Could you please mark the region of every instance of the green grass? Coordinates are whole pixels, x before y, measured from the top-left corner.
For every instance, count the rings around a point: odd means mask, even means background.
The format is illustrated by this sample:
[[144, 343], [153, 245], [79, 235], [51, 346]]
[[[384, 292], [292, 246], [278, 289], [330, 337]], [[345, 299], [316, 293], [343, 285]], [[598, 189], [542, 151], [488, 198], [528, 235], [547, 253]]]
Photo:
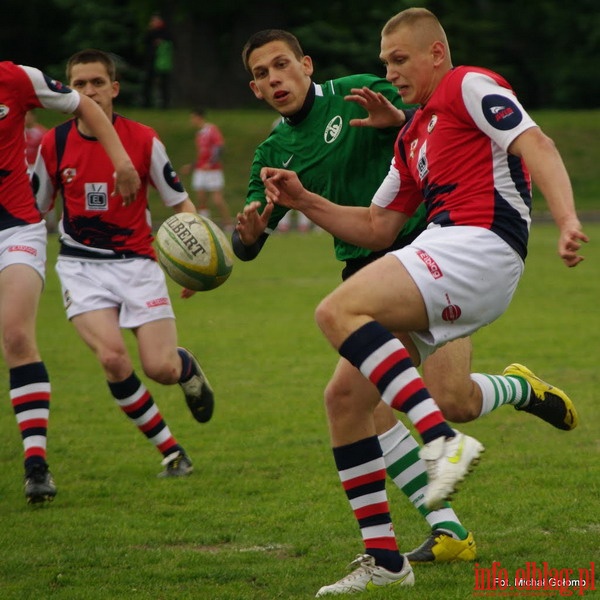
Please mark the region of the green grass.
[[[319, 587], [343, 576], [345, 566], [361, 548], [358, 530], [334, 470], [321, 394], [337, 358], [313, 324], [313, 309], [321, 298], [338, 283], [340, 267], [332, 257], [332, 242], [326, 234], [273, 236], [256, 262], [238, 263], [225, 286], [181, 301], [175, 284], [171, 288], [182, 343], [197, 353], [216, 391], [217, 404], [213, 420], [204, 426], [193, 421], [177, 386], [160, 386], [146, 380], [172, 431], [192, 457], [197, 471], [187, 480], [157, 480], [161, 457], [124, 417], [109, 396], [98, 365], [65, 319], [53, 264], [57, 240], [51, 240], [47, 287], [40, 306], [39, 343], [52, 378], [53, 396], [50, 424], [49, 461], [60, 491], [54, 503], [41, 509], [27, 506], [22, 495], [21, 442], [7, 398], [0, 414], [0, 524], [1, 528], [0, 597], [4, 600], [96, 600], [124, 598], [175, 600], [286, 600], [312, 598]], [[463, 523], [474, 532], [479, 547], [478, 565], [488, 568], [497, 560], [512, 574], [528, 562], [547, 563], [554, 568], [583, 568], [598, 560], [600, 476], [597, 393], [600, 382], [597, 336], [600, 319], [596, 304], [600, 295], [600, 224], [588, 223], [585, 228], [593, 240], [585, 250], [587, 260], [574, 270], [565, 269], [556, 255], [556, 229], [548, 224], [534, 225], [526, 272], [508, 314], [474, 336], [474, 370], [498, 374], [510, 361], [522, 362], [544, 377], [569, 391], [578, 407], [582, 424], [572, 433], [559, 432], [530, 416], [506, 407], [460, 429], [481, 439], [487, 448], [483, 463], [459, 492], [453, 505]], [[450, 600], [472, 598], [474, 567], [470, 564], [416, 568], [416, 587], [370, 593], [372, 599]], [[428, 533], [426, 525], [395, 487], [389, 494], [399, 543], [405, 551], [421, 543]]]

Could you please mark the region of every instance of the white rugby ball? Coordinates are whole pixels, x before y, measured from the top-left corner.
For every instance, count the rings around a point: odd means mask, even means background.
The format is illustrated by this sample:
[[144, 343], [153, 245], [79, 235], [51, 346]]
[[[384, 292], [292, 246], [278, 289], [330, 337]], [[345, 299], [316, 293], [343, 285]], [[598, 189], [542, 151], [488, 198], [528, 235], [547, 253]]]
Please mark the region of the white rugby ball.
[[197, 291], [208, 291], [221, 286], [229, 277], [233, 269], [234, 255], [230, 242], [226, 235], [213, 221], [197, 214], [183, 212], [174, 214], [163, 222], [157, 232], [155, 240], [159, 262], [170, 277], [180, 286]]

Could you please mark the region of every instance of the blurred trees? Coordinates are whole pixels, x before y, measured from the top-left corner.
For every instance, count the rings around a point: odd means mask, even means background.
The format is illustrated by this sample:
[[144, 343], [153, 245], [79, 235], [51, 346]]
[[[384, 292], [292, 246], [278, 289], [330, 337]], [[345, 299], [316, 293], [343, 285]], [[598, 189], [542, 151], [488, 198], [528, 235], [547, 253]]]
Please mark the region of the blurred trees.
[[174, 105], [185, 106], [198, 103], [223, 108], [256, 105], [240, 58], [241, 48], [251, 34], [260, 29], [277, 27], [289, 29], [298, 36], [306, 52], [312, 56], [316, 66], [316, 79], [320, 81], [356, 72], [385, 73], [378, 59], [380, 29], [385, 21], [396, 12], [413, 5], [426, 6], [438, 15], [448, 34], [455, 64], [471, 64], [489, 67], [506, 76], [528, 108], [591, 108], [600, 106], [600, 6], [596, 0], [452, 0], [407, 1], [401, 0], [305, 0], [301, 3], [264, 0], [242, 3], [237, 0], [221, 0], [217, 3], [188, 0], [149, 1], [145, 0], [2, 0], [3, 14], [0, 24], [0, 58], [40, 67], [55, 77], [62, 78], [65, 58], [82, 47], [98, 47], [116, 54], [121, 70], [123, 100], [133, 104], [138, 102], [143, 63], [143, 37], [151, 13], [158, 10], [167, 21], [177, 45], [173, 89]]

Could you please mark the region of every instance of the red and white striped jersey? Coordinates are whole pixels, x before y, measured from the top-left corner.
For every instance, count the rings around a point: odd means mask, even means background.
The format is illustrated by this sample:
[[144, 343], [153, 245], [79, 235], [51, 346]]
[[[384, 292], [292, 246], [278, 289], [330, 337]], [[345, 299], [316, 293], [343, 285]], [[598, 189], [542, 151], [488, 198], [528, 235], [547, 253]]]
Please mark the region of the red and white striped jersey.
[[87, 259], [113, 259], [133, 257], [155, 258], [150, 210], [148, 202], [148, 185], [155, 187], [165, 206], [174, 206], [189, 198], [170, 163], [164, 146], [152, 128], [121, 116], [114, 115], [113, 124], [141, 179], [141, 186], [135, 201], [128, 206], [124, 206], [120, 195], [114, 196], [114, 168], [105, 150], [97, 140], [84, 135], [77, 129], [76, 120], [71, 120], [51, 130], [44, 136], [33, 176], [38, 204], [43, 213], [51, 207], [59, 189], [63, 199], [63, 212], [59, 226], [61, 237], [61, 255]]
[[428, 223], [443, 226], [463, 225], [483, 227], [492, 230], [514, 248], [522, 258], [526, 257], [530, 222], [531, 200], [531, 180], [523, 160], [507, 152], [508, 147], [517, 136], [536, 125], [517, 100], [510, 86], [501, 76], [488, 70], [474, 67], [457, 67], [446, 74], [429, 101], [417, 111], [413, 118], [401, 131], [396, 143], [394, 160], [387, 177], [373, 199], [375, 205], [411, 214], [423, 200], [426, 206]]
[[80, 101], [80, 95], [61, 83], [50, 78], [37, 69], [4, 61], [0, 65], [0, 229], [39, 222], [41, 217], [37, 208], [27, 172], [25, 134], [25, 116], [28, 110], [42, 107], [54, 109], [66, 113], [71, 113], [77, 109]]

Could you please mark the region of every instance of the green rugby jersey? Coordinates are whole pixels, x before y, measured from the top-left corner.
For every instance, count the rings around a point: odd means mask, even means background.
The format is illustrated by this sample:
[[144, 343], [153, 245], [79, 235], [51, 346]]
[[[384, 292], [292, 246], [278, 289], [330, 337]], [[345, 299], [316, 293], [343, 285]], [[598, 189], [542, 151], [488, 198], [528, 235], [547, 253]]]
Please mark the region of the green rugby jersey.
[[[301, 122], [293, 125], [284, 119], [274, 129], [269, 136], [255, 151], [246, 202], [258, 201], [265, 205], [264, 186], [260, 178], [260, 169], [265, 166], [284, 168], [295, 171], [306, 188], [338, 204], [357, 206], [369, 206], [372, 198], [389, 170], [398, 128], [379, 129], [368, 127], [354, 127], [349, 125], [350, 119], [366, 117], [365, 110], [357, 103], [344, 100], [352, 88], [366, 87], [383, 94], [400, 109], [404, 107], [397, 90], [384, 79], [372, 75], [362, 74], [328, 81], [322, 84], [313, 83], [315, 94], [314, 102], [307, 115]], [[340, 261], [366, 257], [372, 252], [334, 238], [335, 256]], [[423, 204], [401, 232], [401, 238], [425, 227], [425, 213]], [[288, 209], [277, 205], [267, 226], [273, 230]]]

